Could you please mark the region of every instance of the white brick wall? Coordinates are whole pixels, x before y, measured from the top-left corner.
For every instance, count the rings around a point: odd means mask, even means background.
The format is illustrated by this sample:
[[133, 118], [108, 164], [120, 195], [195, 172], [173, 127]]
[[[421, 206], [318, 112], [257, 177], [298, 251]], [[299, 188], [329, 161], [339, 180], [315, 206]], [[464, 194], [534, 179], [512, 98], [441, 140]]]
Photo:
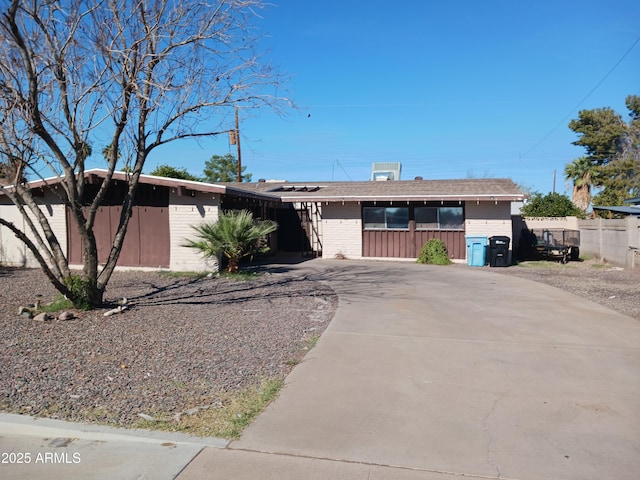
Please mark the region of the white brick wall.
[[505, 236], [512, 237], [512, 223], [510, 209], [510, 203], [506, 202], [499, 202], [496, 206], [495, 202], [467, 202], [465, 208], [465, 235], [470, 236], [484, 236], [488, 237], [495, 236]]
[[465, 208], [465, 236], [482, 236], [486, 237], [499, 236], [506, 236], [511, 238], [509, 251], [512, 252], [514, 247], [513, 243], [512, 232], [511, 205], [507, 202], [490, 202], [467, 202]]
[[[40, 267], [34, 256], [24, 243], [14, 236], [12, 231], [5, 227], [0, 227], [0, 263], [11, 266], [17, 266], [31, 268], [36, 268]], [[53, 231], [57, 238], [65, 255], [67, 249], [66, 218], [64, 205], [57, 203], [52, 203], [56, 200], [48, 196], [38, 200], [41, 210], [49, 222]], [[18, 228], [31, 237], [31, 233], [26, 223], [17, 208], [5, 198], [4, 204], [0, 205], [0, 216], [5, 219], [13, 223]], [[35, 225], [39, 225], [33, 216]]]
[[331, 259], [340, 254], [352, 259], [358, 258], [362, 258], [362, 233], [361, 206], [357, 203], [345, 203], [344, 205], [336, 203], [331, 203], [326, 205], [322, 205], [322, 220], [323, 258], [327, 258]]
[[220, 202], [219, 195], [212, 198], [212, 194], [196, 193], [196, 197], [180, 197], [171, 193], [169, 209], [170, 235], [170, 269], [177, 271], [218, 271], [218, 260], [204, 259], [198, 250], [182, 246], [186, 238], [194, 238], [195, 232], [191, 226], [206, 222], [217, 221]]

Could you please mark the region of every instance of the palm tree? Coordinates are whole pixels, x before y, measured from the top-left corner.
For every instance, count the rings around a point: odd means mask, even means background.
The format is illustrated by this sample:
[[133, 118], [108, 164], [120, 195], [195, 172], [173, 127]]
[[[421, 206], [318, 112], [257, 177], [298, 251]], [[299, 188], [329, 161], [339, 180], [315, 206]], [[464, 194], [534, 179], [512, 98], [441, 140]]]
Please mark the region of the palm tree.
[[239, 270], [239, 263], [241, 259], [247, 256], [268, 251], [268, 247], [262, 247], [258, 242], [264, 237], [277, 229], [277, 224], [269, 220], [254, 220], [251, 212], [244, 210], [222, 212], [216, 222], [209, 222], [193, 227], [197, 234], [197, 240], [188, 239], [183, 246], [199, 249], [205, 257], [217, 257], [222, 253], [228, 260], [227, 272], [234, 273]]
[[598, 167], [588, 156], [581, 156], [565, 166], [565, 179], [573, 181], [572, 201], [578, 208], [585, 212], [588, 208], [591, 202], [591, 187], [597, 185]]

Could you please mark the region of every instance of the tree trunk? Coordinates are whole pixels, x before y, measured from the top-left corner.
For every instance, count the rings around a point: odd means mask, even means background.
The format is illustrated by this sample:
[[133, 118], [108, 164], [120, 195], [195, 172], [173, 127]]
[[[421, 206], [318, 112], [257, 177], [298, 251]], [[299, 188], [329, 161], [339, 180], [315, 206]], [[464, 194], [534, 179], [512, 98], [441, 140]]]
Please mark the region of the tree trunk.
[[229, 257], [228, 261], [227, 272], [230, 273], [237, 273], [239, 270], [239, 258], [235, 257]]
[[574, 185], [572, 195], [572, 201], [576, 207], [580, 209], [585, 213], [591, 202], [590, 186], [584, 185], [579, 187]]

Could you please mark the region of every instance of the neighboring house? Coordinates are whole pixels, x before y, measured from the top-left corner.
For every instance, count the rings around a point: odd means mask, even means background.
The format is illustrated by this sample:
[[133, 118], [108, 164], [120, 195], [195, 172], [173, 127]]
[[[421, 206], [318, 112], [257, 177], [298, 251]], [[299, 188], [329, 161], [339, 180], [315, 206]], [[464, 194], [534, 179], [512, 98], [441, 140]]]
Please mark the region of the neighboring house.
[[[512, 236], [511, 201], [523, 201], [524, 195], [513, 181], [506, 179], [414, 180], [343, 182], [272, 182], [211, 184], [143, 175], [122, 253], [118, 265], [128, 267], [168, 268], [172, 270], [209, 270], [218, 266], [205, 263], [197, 251], [181, 246], [186, 238], [193, 235], [192, 225], [217, 219], [219, 210], [248, 208], [257, 217], [277, 220], [280, 228], [271, 243], [272, 249], [328, 258], [416, 258], [423, 244], [431, 238], [440, 238], [446, 243], [451, 257], [459, 262], [466, 259], [466, 236]], [[79, 244], [68, 211], [56, 193], [59, 186], [55, 179], [29, 183], [30, 187], [40, 191], [39, 202], [73, 263], [81, 263]], [[120, 213], [123, 190], [126, 185], [126, 173], [114, 174], [114, 181], [105, 204], [98, 214], [95, 228], [99, 251], [104, 253], [109, 246]], [[6, 228], [0, 227], [0, 263], [36, 267], [36, 263], [24, 245]], [[23, 221], [17, 210], [5, 196], [0, 194], [0, 214], [24, 230]], [[107, 171], [97, 169], [85, 172], [85, 181], [89, 186], [98, 184]]]
[[593, 206], [593, 210], [597, 210], [610, 211], [614, 213], [629, 215], [640, 216], [640, 197], [636, 197], [624, 201], [625, 206]]

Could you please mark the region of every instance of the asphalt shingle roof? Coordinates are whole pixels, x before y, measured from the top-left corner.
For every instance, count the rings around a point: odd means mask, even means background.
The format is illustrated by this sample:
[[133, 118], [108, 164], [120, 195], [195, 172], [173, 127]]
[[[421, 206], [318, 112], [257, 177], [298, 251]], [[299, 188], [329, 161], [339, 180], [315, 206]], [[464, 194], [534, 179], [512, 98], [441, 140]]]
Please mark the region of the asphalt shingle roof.
[[225, 183], [228, 192], [238, 190], [259, 194], [274, 195], [285, 201], [324, 201], [333, 202], [337, 201], [434, 200], [481, 200], [518, 201], [524, 199], [524, 194], [511, 179], [463, 179], [459, 180], [431, 180], [328, 182], [268, 182], [246, 183]]
[[[311, 202], [408, 201], [522, 201], [525, 195], [511, 179], [496, 179], [492, 178], [447, 180], [354, 181], [332, 182], [293, 182], [271, 181], [248, 183], [229, 182], [212, 184], [146, 175], [141, 175], [140, 182], [190, 190], [277, 201], [290, 202], [302, 201]], [[30, 188], [36, 188], [57, 183], [62, 179], [55, 177], [51, 179], [29, 182]], [[107, 171], [100, 169], [93, 169], [85, 172], [85, 177], [104, 177]], [[127, 174], [115, 171], [113, 179], [127, 181]]]

